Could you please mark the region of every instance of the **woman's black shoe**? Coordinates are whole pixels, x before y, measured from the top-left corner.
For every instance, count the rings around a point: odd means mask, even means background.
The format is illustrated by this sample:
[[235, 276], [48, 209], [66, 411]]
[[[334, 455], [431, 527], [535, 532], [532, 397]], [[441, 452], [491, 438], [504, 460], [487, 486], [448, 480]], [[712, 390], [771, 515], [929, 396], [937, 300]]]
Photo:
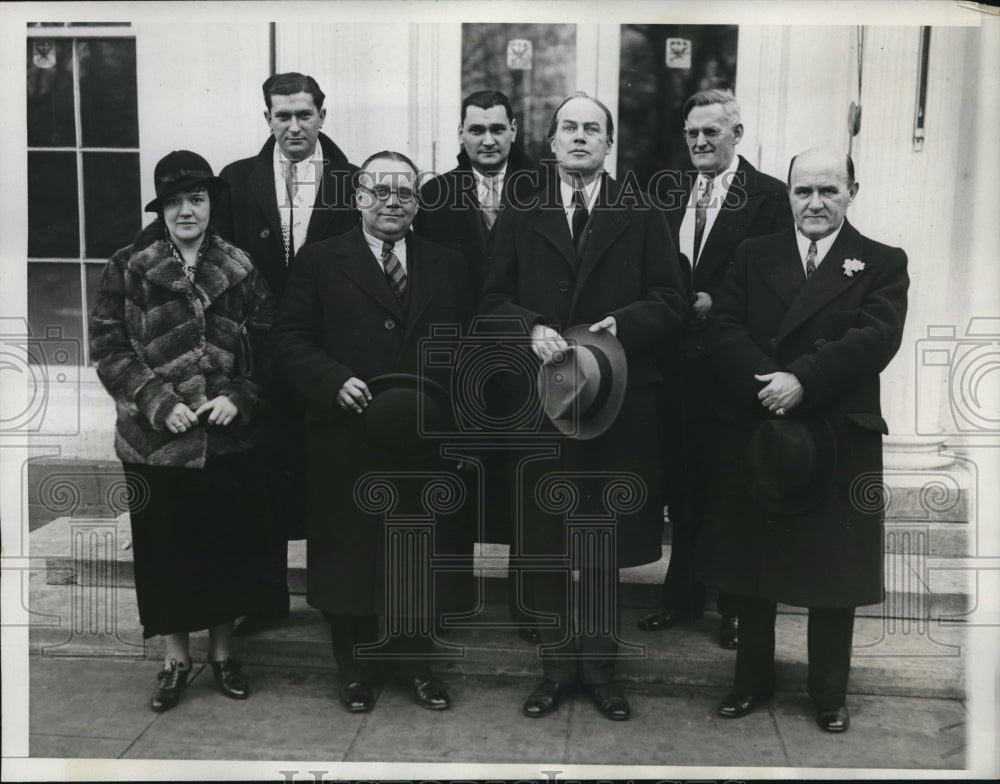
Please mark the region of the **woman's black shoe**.
[[162, 670], [157, 674], [157, 683], [151, 698], [151, 709], [156, 712], [163, 712], [172, 708], [177, 704], [186, 685], [190, 667], [181, 669], [176, 659], [171, 659], [170, 667]]
[[209, 661], [217, 684], [221, 693], [229, 698], [241, 700], [247, 698], [249, 694], [248, 682], [242, 672], [240, 662], [233, 657], [228, 657], [221, 662]]

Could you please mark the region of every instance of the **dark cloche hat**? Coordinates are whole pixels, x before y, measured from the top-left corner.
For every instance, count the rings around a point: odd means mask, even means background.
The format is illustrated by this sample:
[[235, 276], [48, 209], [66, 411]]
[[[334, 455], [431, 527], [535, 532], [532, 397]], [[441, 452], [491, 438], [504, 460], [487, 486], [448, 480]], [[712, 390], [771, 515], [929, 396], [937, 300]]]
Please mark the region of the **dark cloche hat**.
[[215, 176], [208, 162], [201, 156], [189, 150], [175, 150], [163, 157], [156, 165], [154, 172], [154, 183], [156, 198], [149, 202], [144, 208], [146, 212], [159, 212], [161, 199], [173, 193], [190, 188], [196, 185], [205, 185], [212, 191], [228, 187], [228, 183], [220, 177]]

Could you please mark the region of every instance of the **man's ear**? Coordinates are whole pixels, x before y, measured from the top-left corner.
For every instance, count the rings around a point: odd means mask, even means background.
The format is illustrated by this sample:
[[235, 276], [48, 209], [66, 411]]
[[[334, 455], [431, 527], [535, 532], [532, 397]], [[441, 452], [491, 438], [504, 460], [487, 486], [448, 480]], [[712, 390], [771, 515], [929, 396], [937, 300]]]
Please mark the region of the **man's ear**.
[[512, 119], [510, 124], [512, 131], [512, 135], [511, 140], [514, 141], [516, 140], [517, 130], [517, 123], [516, 119]]
[[855, 181], [849, 190], [850, 195], [850, 199], [849, 204], [853, 202], [858, 192], [860, 187], [860, 182]]
[[325, 121], [326, 113], [326, 107], [324, 107], [319, 110], [318, 114], [320, 122], [320, 128]]
[[271, 114], [269, 109], [265, 108], [263, 115], [268, 126], [270, 126], [271, 118]]
[[742, 123], [738, 123], [733, 127], [734, 145], [740, 142], [744, 134], [744, 128]]

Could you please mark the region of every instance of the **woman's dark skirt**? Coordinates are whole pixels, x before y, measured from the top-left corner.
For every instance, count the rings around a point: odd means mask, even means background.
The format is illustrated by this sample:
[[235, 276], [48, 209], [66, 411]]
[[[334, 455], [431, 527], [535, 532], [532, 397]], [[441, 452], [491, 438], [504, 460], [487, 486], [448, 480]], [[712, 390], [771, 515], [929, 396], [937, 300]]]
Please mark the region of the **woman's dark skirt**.
[[204, 469], [123, 464], [130, 487], [130, 511], [137, 601], [144, 638], [205, 629], [253, 612], [266, 598], [265, 572], [266, 548], [266, 503], [253, 451], [208, 458]]

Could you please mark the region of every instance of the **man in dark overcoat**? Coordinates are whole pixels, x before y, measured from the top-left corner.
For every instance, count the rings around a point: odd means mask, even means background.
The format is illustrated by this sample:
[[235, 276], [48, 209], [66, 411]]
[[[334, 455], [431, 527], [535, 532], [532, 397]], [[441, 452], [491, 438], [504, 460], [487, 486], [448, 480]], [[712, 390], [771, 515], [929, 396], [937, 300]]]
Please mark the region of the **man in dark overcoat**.
[[[379, 642], [379, 616], [384, 616], [397, 675], [405, 678], [416, 703], [428, 709], [447, 708], [450, 700], [444, 687], [431, 678], [429, 662], [433, 636], [426, 632], [431, 607], [418, 606], [409, 624], [392, 614], [398, 607], [389, 600], [402, 579], [399, 570], [425, 568], [427, 564], [403, 563], [394, 571], [385, 554], [386, 520], [368, 508], [356, 491], [356, 483], [371, 472], [395, 470], [405, 475], [446, 469], [433, 454], [416, 463], [402, 461], [373, 447], [366, 437], [365, 412], [374, 396], [368, 385], [385, 374], [417, 374], [421, 369], [419, 346], [436, 325], [460, 325], [470, 317], [464, 259], [456, 252], [408, 232], [417, 209], [416, 168], [400, 153], [380, 152], [363, 164], [356, 198], [363, 222], [345, 234], [304, 247], [297, 257], [273, 331], [277, 364], [306, 401], [307, 446], [308, 602], [323, 612], [331, 626], [334, 654], [341, 679], [340, 699], [350, 712], [369, 711], [374, 704], [375, 662], [356, 647]], [[414, 514], [400, 486], [390, 491], [401, 494], [399, 513]], [[399, 432], [399, 440], [413, 440], [415, 433]]]
[[[598, 557], [579, 561], [582, 584], [593, 586], [606, 602], [582, 589], [579, 606], [571, 607], [568, 571], [531, 571], [536, 610], [552, 615], [559, 625], [540, 628], [544, 680], [526, 701], [523, 711], [529, 718], [550, 714], [574, 685], [581, 682], [601, 714], [613, 720], [629, 719], [631, 709], [620, 685], [613, 682], [619, 645], [617, 607], [618, 568], [656, 561], [661, 557], [662, 511], [658, 488], [659, 460], [656, 427], [656, 389], [662, 379], [652, 359], [682, 323], [686, 304], [673, 243], [662, 211], [650, 207], [637, 192], [626, 193], [604, 171], [604, 160], [613, 142], [613, 118], [603, 103], [580, 93], [565, 100], [556, 111], [548, 134], [556, 163], [533, 208], [519, 212], [500, 231], [484, 295], [483, 311], [521, 318], [529, 328], [532, 347], [540, 361], [556, 360], [567, 347], [561, 333], [574, 325], [589, 324], [591, 331], [607, 330], [620, 340], [627, 358], [627, 386], [620, 414], [607, 431], [592, 440], [553, 438], [560, 451], [555, 459], [526, 462], [518, 476], [520, 536], [527, 556], [567, 556], [571, 517], [612, 515], [616, 558], [604, 569]], [[578, 501], [573, 509], [554, 510], [544, 496], [545, 476], [555, 473], [577, 483]], [[628, 509], [610, 509], [623, 499], [608, 498], [605, 476], [634, 478], [639, 484]], [[572, 612], [587, 620], [588, 633], [573, 636]]]
[[[690, 572], [696, 538], [702, 528], [710, 490], [715, 419], [712, 401], [718, 397], [718, 383], [705, 352], [704, 323], [738, 245], [749, 238], [770, 234], [793, 226], [785, 183], [762, 173], [735, 151], [744, 133], [738, 104], [730, 91], [710, 89], [693, 94], [683, 105], [684, 133], [694, 170], [672, 185], [683, 186], [661, 193], [672, 235], [677, 242], [684, 280], [690, 285], [692, 306], [679, 341], [663, 356], [664, 372], [677, 381], [664, 385], [661, 419], [665, 497], [672, 529], [670, 563], [664, 579], [661, 608], [639, 620], [639, 628], [649, 631], [666, 630], [685, 619], [701, 617], [705, 601], [705, 587]], [[735, 649], [739, 635], [734, 598], [724, 593], [717, 598], [721, 622], [718, 641], [723, 648]]]
[[[278, 300], [283, 294], [294, 257], [303, 245], [343, 233], [358, 221], [352, 203], [354, 167], [339, 147], [320, 130], [326, 118], [325, 95], [312, 77], [296, 73], [271, 75], [264, 83], [265, 118], [272, 135], [256, 156], [232, 162], [219, 175], [230, 183], [214, 222], [223, 236], [249, 254]], [[267, 486], [274, 536], [266, 579], [271, 588], [268, 601], [256, 613], [239, 619], [234, 633], [244, 636], [272, 625], [288, 614], [287, 541], [305, 537], [304, 401], [281, 376], [276, 376], [270, 386], [263, 425], [269, 448], [261, 451], [263, 482]]]
[[851, 157], [815, 148], [791, 160], [789, 190], [795, 229], [742, 243], [714, 304], [707, 337], [710, 355], [727, 388], [729, 406], [717, 433], [715, 491], [695, 561], [695, 573], [709, 584], [739, 596], [740, 635], [733, 691], [719, 704], [719, 715], [735, 718], [747, 715], [773, 692], [776, 602], [808, 607], [808, 689], [822, 729], [840, 733], [850, 726], [846, 702], [855, 607], [883, 600], [883, 504], [871, 502], [871, 487], [880, 486], [882, 467], [881, 440], [887, 429], [880, 410], [879, 375], [899, 348], [907, 304], [908, 275], [905, 252], [862, 236], [844, 217], [858, 189]]
[[[460, 251], [466, 260], [476, 307], [488, 270], [493, 243], [501, 224], [510, 218], [510, 212], [528, 204], [539, 184], [535, 163], [516, 144], [517, 124], [508, 97], [500, 91], [484, 90], [470, 94], [462, 102], [458, 135], [461, 146], [457, 167], [426, 182], [420, 189], [421, 207], [414, 224], [416, 233]], [[514, 520], [508, 454], [495, 448], [477, 454], [483, 473], [485, 501], [481, 533], [483, 541], [511, 544]], [[456, 570], [440, 577], [447, 589], [440, 594], [450, 600], [445, 610], [469, 610], [476, 597], [471, 574]], [[528, 642], [539, 642], [537, 631], [529, 626], [522, 602], [530, 603], [530, 597], [518, 590], [519, 580], [515, 565], [508, 566], [508, 603], [511, 620], [519, 622], [519, 635]], [[484, 382], [484, 410], [492, 418], [501, 419], [508, 413], [499, 372]], [[470, 527], [468, 541], [455, 543], [456, 554], [471, 557], [477, 529]]]

